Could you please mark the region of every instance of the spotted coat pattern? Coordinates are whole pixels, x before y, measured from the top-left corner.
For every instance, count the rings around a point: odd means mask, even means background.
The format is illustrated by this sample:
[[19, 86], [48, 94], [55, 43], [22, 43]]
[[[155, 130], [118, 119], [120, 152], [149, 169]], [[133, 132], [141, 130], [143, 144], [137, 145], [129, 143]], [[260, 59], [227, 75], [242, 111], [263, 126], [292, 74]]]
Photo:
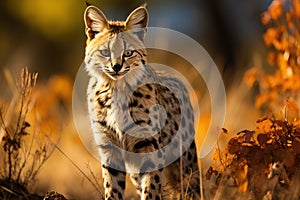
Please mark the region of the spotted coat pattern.
[[[87, 40], [85, 63], [90, 79], [87, 91], [87, 100], [91, 125], [102, 164], [102, 174], [106, 200], [123, 199], [126, 185], [125, 180], [127, 172], [135, 186], [140, 199], [199, 199], [199, 175], [198, 162], [195, 143], [193, 139], [194, 135], [194, 117], [187, 90], [179, 79], [164, 73], [154, 71], [147, 63], [147, 53], [143, 43], [148, 19], [148, 14], [145, 7], [139, 7], [131, 13], [125, 22], [108, 21], [103, 13], [97, 7], [89, 6], [85, 12], [85, 21]], [[136, 161], [125, 152], [145, 155]], [[172, 160], [172, 155], [180, 154], [181, 156]], [[166, 150], [164, 146], [171, 146], [172, 151]], [[191, 138], [192, 138], [187, 147], [183, 146]]]

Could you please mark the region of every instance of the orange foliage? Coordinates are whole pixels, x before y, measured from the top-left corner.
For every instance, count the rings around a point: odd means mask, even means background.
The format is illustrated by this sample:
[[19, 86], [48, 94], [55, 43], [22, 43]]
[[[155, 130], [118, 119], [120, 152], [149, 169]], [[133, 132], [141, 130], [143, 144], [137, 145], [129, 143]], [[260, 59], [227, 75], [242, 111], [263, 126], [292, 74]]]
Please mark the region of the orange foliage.
[[244, 130], [239, 132], [227, 142], [227, 146], [222, 152], [218, 147], [213, 157], [214, 162], [205, 175], [209, 181], [213, 175], [217, 177], [215, 184], [218, 186], [234, 186], [236, 190], [242, 193], [247, 193], [252, 199], [288, 199], [299, 198], [300, 192], [292, 189], [299, 186], [300, 156], [300, 122], [299, 118], [300, 68], [300, 0], [283, 1], [279, 0], [274, 0], [267, 10], [262, 16], [261, 21], [267, 28], [263, 38], [266, 46], [271, 48], [267, 58], [269, 63], [275, 66], [272, 73], [268, 72], [256, 67], [254, 67], [246, 72], [244, 78], [245, 83], [250, 87], [259, 86], [259, 94], [257, 95], [255, 104], [257, 108], [268, 111], [279, 117], [279, 121], [275, 116], [258, 119], [256, 130]]
[[[265, 109], [270, 112], [276, 113], [279, 107], [286, 107], [286, 102], [290, 101], [299, 102], [300, 82], [300, 47], [299, 43], [300, 39], [300, 0], [286, 1], [273, 0], [267, 11], [263, 13], [261, 20], [263, 24], [268, 28], [263, 36], [266, 46], [270, 47], [270, 51], [268, 55], [268, 61], [270, 65], [274, 65], [276, 67], [274, 72], [272, 74], [261, 69], [255, 68], [251, 69], [245, 74], [244, 79], [247, 84], [252, 87], [256, 81], [259, 86], [260, 92], [256, 100], [256, 108]], [[292, 114], [295, 118], [299, 117], [297, 112]]]
[[272, 20], [276, 20], [282, 15], [283, 11], [283, 7], [280, 1], [276, 0], [270, 5], [269, 10], [270, 17]]
[[[217, 148], [213, 157], [214, 163], [206, 174], [206, 178], [210, 179], [213, 174], [218, 174], [220, 178], [226, 174], [226, 169], [230, 169], [230, 176], [234, 178], [234, 184], [240, 192], [251, 192], [257, 199], [261, 199], [267, 192], [261, 190], [262, 184], [267, 185], [271, 183], [270, 173], [272, 172], [271, 167], [276, 163], [281, 163], [287, 176], [284, 184], [279, 178], [278, 183], [285, 187], [288, 186], [289, 181], [299, 169], [300, 147], [300, 123], [291, 123], [271, 117], [272, 118], [262, 118], [257, 121], [257, 127], [255, 131], [245, 130], [238, 133], [236, 137], [231, 138], [227, 145], [227, 148], [222, 151]], [[215, 167], [219, 165], [221, 167]]]

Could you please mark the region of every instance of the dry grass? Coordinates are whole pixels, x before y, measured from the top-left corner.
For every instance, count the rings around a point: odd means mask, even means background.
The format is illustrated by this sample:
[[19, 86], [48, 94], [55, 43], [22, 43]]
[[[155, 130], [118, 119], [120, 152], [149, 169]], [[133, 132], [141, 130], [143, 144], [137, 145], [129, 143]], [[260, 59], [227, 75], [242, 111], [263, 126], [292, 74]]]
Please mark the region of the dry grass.
[[34, 126], [31, 130], [31, 124], [27, 121], [28, 115], [32, 108], [32, 93], [36, 83], [37, 77], [37, 73], [30, 74], [27, 69], [23, 69], [17, 83], [17, 90], [16, 101], [12, 101], [8, 110], [3, 104], [0, 109], [1, 141], [0, 152], [1, 156], [0, 173], [0, 181], [1, 191], [0, 195], [1, 199], [12, 199], [20, 196], [24, 198], [32, 198], [29, 189], [35, 181], [38, 173], [45, 162], [51, 154], [53, 149], [50, 145], [39, 140], [35, 132]]

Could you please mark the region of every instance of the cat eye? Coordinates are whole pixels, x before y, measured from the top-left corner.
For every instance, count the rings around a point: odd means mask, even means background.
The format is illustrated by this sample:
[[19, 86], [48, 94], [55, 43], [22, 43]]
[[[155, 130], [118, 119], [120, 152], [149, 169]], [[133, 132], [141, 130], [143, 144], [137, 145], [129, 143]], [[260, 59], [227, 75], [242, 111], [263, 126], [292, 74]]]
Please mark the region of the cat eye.
[[134, 51], [135, 50], [125, 50], [123, 54], [125, 58], [126, 57], [131, 57], [133, 55]]
[[100, 52], [101, 56], [106, 57], [110, 57], [110, 51], [107, 49], [102, 49], [104, 50], [100, 50]]

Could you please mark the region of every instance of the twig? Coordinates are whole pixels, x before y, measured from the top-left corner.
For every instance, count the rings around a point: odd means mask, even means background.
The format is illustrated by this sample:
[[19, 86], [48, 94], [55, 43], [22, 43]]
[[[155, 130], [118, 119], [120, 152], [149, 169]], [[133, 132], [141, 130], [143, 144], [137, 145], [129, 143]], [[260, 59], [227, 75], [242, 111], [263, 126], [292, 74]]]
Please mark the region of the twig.
[[[88, 163], [87, 165], [87, 169], [89, 169], [90, 173], [91, 174], [93, 179], [94, 179], [94, 182], [98, 189], [97, 191], [101, 191], [101, 187], [98, 182], [97, 179], [96, 175], [95, 175], [89, 165]], [[102, 193], [99, 194], [102, 195]]]
[[[183, 200], [184, 194], [184, 185], [183, 187], [184, 181], [183, 166], [183, 160], [182, 155], [180, 158], [180, 178], [181, 180], [180, 185], [181, 195], [180, 195]], [[180, 135], [180, 154], [181, 156], [182, 154], [182, 142], [181, 133]]]
[[18, 194], [4, 186], [0, 185], [0, 188], [6, 191], [7, 192], [12, 194], [16, 196], [20, 196]]
[[201, 161], [199, 158], [199, 166], [200, 164], [199, 169], [199, 177], [200, 181], [199, 185], [200, 189], [199, 187], [200, 191], [200, 200], [204, 200], [203, 184], [202, 173], [202, 168]]
[[[28, 152], [23, 154], [25, 154], [25, 157], [22, 164], [20, 166], [19, 173], [17, 178], [17, 182], [19, 182], [22, 172], [24, 169], [26, 165], [28, 159], [32, 150], [33, 145], [34, 141], [34, 137], [36, 133], [36, 129], [34, 125], [34, 128], [32, 137], [29, 147], [30, 148], [26, 151]], [[49, 155], [50, 155], [53, 153], [51, 152]], [[36, 124], [35, 122], [34, 124]]]
[[92, 185], [101, 195], [102, 197], [103, 195], [103, 193], [98, 189], [97, 184], [96, 186], [93, 182], [81, 169], [71, 158], [62, 151], [60, 147], [56, 145], [46, 133], [45, 135], [46, 137], [54, 146], [68, 161], [83, 175]]
[[219, 145], [219, 141], [217, 141], [217, 148], [215, 149], [217, 149], [220, 161], [220, 163], [224, 169], [226, 168], [226, 164], [222, 162], [224, 161], [223, 160], [220, 147]]
[[187, 199], [188, 191], [189, 186], [190, 184], [191, 178], [193, 174], [192, 169], [191, 172], [188, 178], [189, 178], [187, 182], [187, 185], [184, 197], [184, 199]]

